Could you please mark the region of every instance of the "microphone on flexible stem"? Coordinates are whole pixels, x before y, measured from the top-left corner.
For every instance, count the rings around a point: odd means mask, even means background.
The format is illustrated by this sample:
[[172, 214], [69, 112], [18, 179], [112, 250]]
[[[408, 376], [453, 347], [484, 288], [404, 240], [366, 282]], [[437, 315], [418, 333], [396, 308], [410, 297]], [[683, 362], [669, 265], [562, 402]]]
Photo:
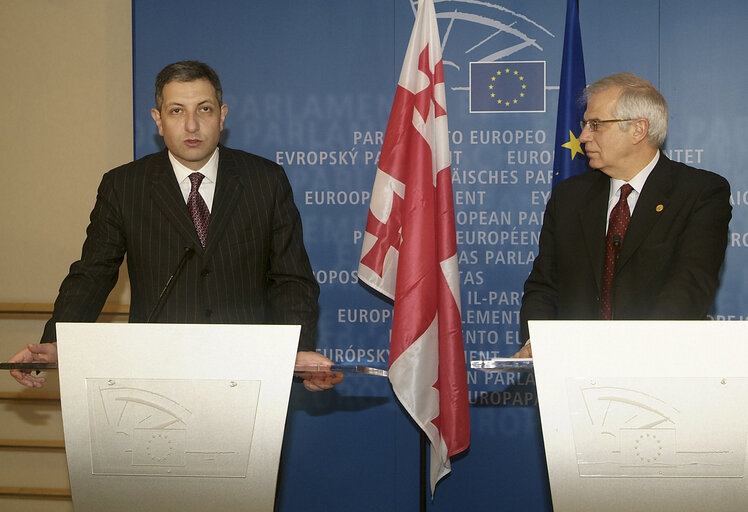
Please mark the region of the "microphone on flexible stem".
[[191, 258], [195, 251], [192, 247], [185, 247], [183, 254], [173, 274], [168, 279], [164, 288], [160, 294], [157, 302], [147, 319], [148, 323], [154, 322], [163, 307], [178, 277], [181, 273], [186, 262]]
[[614, 248], [616, 260], [618, 257], [620, 252], [621, 246], [621, 237], [619, 234], [615, 234], [612, 239], [612, 244]]

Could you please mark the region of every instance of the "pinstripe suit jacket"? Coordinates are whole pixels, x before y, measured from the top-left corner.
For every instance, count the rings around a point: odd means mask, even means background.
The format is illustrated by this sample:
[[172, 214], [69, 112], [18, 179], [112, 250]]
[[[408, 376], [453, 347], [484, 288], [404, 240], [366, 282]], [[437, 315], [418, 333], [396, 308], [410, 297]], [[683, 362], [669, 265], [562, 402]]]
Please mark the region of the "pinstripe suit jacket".
[[[612, 291], [614, 319], [669, 320], [704, 319], [714, 299], [719, 282], [719, 271], [724, 258], [731, 215], [729, 183], [719, 175], [671, 161], [663, 154], [645, 183], [631, 218], [616, 264]], [[523, 340], [528, 340], [527, 319], [587, 320], [600, 318], [600, 300], [604, 262], [606, 222], [610, 178], [599, 171], [591, 171], [559, 183], [554, 189], [546, 209], [540, 239], [538, 255], [525, 285], [520, 315]]]
[[83, 247], [81, 259], [73, 264], [61, 286], [52, 317], [45, 327], [42, 342], [54, 341], [56, 321], [95, 321], [117, 279], [119, 267], [126, 254], [131, 290], [130, 322], [145, 322], [188, 246], [196, 251], [184, 267], [156, 321], [179, 323], [269, 323], [302, 325], [300, 349], [313, 350], [319, 291], [303, 244], [301, 221], [287, 177], [280, 166], [266, 159], [241, 151], [220, 147], [218, 172], [210, 225], [205, 249], [201, 247], [194, 225], [177, 182], [166, 149], [110, 171], [103, 176]]

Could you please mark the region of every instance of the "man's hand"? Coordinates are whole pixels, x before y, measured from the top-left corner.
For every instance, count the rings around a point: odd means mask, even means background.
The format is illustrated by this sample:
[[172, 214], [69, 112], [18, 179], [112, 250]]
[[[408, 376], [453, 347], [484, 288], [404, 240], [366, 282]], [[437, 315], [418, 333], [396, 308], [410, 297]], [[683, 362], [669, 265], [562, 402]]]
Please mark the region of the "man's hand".
[[515, 358], [532, 358], [532, 351], [531, 344], [532, 343], [528, 342], [516, 353], [512, 356], [510, 357]]
[[[330, 389], [343, 380], [343, 374], [340, 372], [332, 372], [328, 371], [310, 372], [301, 373], [300, 376], [306, 389], [310, 391], [318, 391]], [[330, 359], [316, 352], [310, 351], [301, 351], [297, 353], [296, 362], [296, 366], [316, 366], [320, 368], [328, 368], [334, 364]]]
[[[46, 343], [44, 344], [30, 344], [10, 358], [7, 362], [21, 363], [44, 362], [57, 362], [57, 347], [56, 343]], [[37, 372], [30, 370], [11, 370], [10, 374], [16, 381], [25, 386], [33, 388], [41, 388], [46, 381], [45, 377], [36, 376]]]

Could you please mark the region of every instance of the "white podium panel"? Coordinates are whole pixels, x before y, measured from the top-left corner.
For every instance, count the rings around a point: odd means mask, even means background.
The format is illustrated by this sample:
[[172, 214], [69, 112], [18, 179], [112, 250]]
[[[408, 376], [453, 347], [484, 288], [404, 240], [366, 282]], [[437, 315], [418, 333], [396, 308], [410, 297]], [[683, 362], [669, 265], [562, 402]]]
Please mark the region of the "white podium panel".
[[300, 330], [300, 326], [60, 323], [57, 327], [60, 383], [65, 441], [75, 511], [204, 511], [208, 510], [273, 511], [279, 459]]
[[695, 511], [746, 512], [748, 506], [748, 322], [586, 321], [530, 321], [536, 383], [554, 511]]

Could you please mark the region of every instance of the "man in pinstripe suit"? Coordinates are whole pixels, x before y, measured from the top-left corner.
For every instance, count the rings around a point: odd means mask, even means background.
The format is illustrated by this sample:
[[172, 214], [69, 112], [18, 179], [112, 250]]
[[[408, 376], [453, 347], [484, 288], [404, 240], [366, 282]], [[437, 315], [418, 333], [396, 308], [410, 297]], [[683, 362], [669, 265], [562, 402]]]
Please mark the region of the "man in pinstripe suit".
[[[166, 66], [156, 78], [156, 107], [150, 111], [167, 148], [104, 174], [91, 217], [80, 260], [74, 263], [60, 288], [53, 315], [46, 326], [40, 344], [31, 344], [11, 358], [9, 362], [56, 361], [55, 324], [59, 321], [95, 321], [117, 279], [119, 267], [126, 254], [131, 287], [130, 322], [218, 323], [269, 323], [302, 325], [297, 364], [331, 365], [331, 361], [315, 351], [318, 288], [303, 244], [301, 222], [286, 175], [279, 165], [255, 155], [218, 145], [228, 108], [222, 101], [222, 90], [217, 74], [201, 62], [183, 61]], [[187, 205], [191, 189], [190, 173], [202, 174], [197, 192], [210, 215], [207, 233], [201, 240]], [[329, 388], [338, 381], [336, 377], [306, 378], [303, 385], [312, 392]], [[40, 387], [45, 378], [14, 369], [11, 373], [21, 385]], [[165, 301], [158, 303], [165, 285], [182, 259], [185, 263]]]

